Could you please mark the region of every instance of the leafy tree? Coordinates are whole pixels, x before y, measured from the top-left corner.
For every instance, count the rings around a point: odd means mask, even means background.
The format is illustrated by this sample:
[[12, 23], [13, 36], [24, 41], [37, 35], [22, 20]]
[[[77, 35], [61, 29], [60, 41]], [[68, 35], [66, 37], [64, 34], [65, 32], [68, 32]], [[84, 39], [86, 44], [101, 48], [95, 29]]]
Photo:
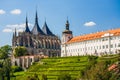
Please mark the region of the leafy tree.
[[120, 50], [118, 50], [119, 54], [118, 52], [118, 60], [117, 69], [112, 71], [111, 70], [112, 76], [110, 79], [111, 80], [120, 80]]
[[94, 65], [96, 66], [93, 66], [89, 69], [91, 70], [87, 70], [85, 73], [84, 78], [86, 80], [110, 80], [111, 74], [108, 70], [107, 67], [108, 69], [108, 65], [106, 65], [106, 62], [100, 62], [96, 64]]
[[2, 47], [0, 47], [0, 59], [4, 59], [8, 58], [12, 49], [11, 46], [7, 45], [6, 45]]
[[1, 67], [0, 70], [0, 80], [4, 80], [4, 71]]
[[11, 63], [10, 59], [5, 59], [5, 61], [3, 63], [3, 67], [4, 73], [7, 78], [7, 80], [10, 80], [10, 75], [11, 67]]
[[15, 48], [14, 51], [14, 56], [17, 57], [26, 55], [27, 51], [26, 47], [20, 46], [19, 46]]
[[4, 80], [5, 75], [7, 78], [7, 80], [10, 80], [10, 70], [11, 69], [10, 65], [11, 67], [10, 63], [11, 65], [10, 59], [8, 59], [12, 49], [11, 46], [7, 45], [0, 47], [0, 75], [2, 80]]

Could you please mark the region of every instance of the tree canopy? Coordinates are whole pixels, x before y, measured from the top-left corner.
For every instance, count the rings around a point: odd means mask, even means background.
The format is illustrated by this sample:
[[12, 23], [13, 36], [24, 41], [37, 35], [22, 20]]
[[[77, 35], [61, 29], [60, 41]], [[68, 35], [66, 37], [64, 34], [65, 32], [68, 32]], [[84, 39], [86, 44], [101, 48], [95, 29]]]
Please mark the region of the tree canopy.
[[0, 47], [0, 59], [4, 59], [8, 58], [10, 54], [12, 49], [11, 46], [7, 45]]
[[23, 56], [27, 54], [27, 49], [25, 48], [27, 47], [19, 46], [15, 48], [14, 51], [14, 56], [16, 57]]

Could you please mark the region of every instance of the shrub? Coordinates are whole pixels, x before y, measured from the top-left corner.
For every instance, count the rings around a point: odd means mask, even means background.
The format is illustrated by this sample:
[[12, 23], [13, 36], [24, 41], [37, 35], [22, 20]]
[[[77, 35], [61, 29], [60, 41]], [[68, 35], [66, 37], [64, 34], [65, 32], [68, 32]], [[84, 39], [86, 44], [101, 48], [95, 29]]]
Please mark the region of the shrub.
[[64, 73], [60, 75], [57, 79], [58, 80], [76, 80], [76, 78], [72, 78], [70, 74], [66, 73]]
[[47, 75], [43, 74], [41, 76], [41, 80], [47, 80]]
[[40, 80], [37, 74], [32, 75], [34, 76], [27, 76], [27, 79], [25, 80]]
[[18, 66], [17, 66], [12, 66], [11, 69], [12, 67], [12, 72], [19, 72], [24, 70], [20, 67]]

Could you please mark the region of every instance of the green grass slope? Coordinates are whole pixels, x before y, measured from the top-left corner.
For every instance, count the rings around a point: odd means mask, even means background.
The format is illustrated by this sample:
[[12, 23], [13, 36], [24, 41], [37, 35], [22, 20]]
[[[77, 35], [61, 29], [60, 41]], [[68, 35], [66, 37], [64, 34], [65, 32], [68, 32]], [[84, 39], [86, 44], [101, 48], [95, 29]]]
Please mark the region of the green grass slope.
[[117, 61], [117, 55], [113, 56], [115, 55], [111, 56], [107, 56], [98, 58], [93, 56], [92, 57], [86, 56], [69, 57], [57, 58], [53, 58], [41, 59], [41, 61], [39, 62], [34, 63], [26, 72], [22, 73], [15, 73], [16, 77], [17, 80], [23, 80], [23, 79], [25, 80], [26, 77], [29, 76], [36, 74], [38, 74], [38, 75], [40, 78], [42, 74], [48, 75], [47, 76], [48, 80], [56, 80], [56, 79], [59, 75], [64, 74], [64, 73], [69, 74], [73, 77], [78, 77], [79, 74], [82, 69], [83, 71], [86, 67], [87, 66], [92, 64], [91, 60], [92, 62], [92, 58], [93, 59], [98, 62], [101, 61], [109, 61], [113, 62]]

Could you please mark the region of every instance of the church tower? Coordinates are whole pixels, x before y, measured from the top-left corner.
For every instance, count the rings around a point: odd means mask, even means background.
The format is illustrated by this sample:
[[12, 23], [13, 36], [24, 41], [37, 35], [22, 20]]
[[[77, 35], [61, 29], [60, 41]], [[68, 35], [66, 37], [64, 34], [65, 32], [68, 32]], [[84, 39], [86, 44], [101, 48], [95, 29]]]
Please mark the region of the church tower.
[[44, 33], [40, 28], [38, 23], [38, 19], [37, 10], [36, 12], [35, 19], [35, 23], [33, 29], [32, 30], [32, 34], [37, 35], [39, 34], [44, 35]]
[[67, 19], [66, 24], [66, 28], [62, 33], [62, 44], [66, 43], [68, 41], [73, 38], [72, 31], [69, 30], [69, 21]]

